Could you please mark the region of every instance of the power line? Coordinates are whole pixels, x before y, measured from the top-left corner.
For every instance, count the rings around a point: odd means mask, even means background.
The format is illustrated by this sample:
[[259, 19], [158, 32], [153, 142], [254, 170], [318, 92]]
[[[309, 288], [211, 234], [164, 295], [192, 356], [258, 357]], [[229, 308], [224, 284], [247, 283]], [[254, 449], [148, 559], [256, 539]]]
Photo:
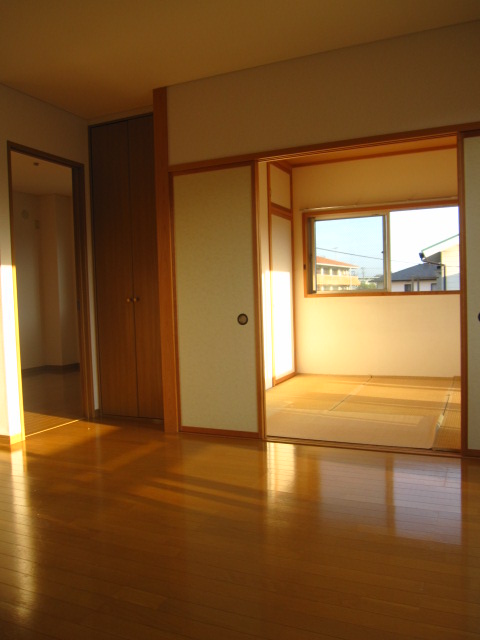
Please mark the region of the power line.
[[337, 253], [349, 256], [360, 257], [368, 259], [371, 259], [383, 261], [383, 257], [369, 256], [358, 254], [340, 251], [339, 251], [335, 249], [330, 249], [316, 246], [317, 251], [318, 250], [327, 251], [333, 253]]

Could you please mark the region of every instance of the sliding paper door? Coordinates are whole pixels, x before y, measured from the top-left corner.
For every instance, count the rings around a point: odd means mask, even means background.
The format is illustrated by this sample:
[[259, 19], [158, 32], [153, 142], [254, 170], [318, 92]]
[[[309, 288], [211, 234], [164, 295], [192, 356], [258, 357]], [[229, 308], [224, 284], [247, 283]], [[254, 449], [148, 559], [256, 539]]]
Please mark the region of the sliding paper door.
[[480, 376], [480, 256], [479, 248], [480, 242], [480, 135], [464, 138], [464, 177], [465, 199], [465, 234], [467, 278], [466, 287], [467, 311], [468, 374], [468, 449], [480, 450], [480, 398], [478, 391]]
[[270, 257], [271, 269], [271, 294], [272, 316], [273, 352], [273, 368], [275, 383], [295, 372], [294, 353], [294, 334], [293, 329], [294, 325], [293, 306], [293, 278], [292, 229], [293, 223], [292, 219], [286, 216], [271, 213], [270, 221], [271, 227], [271, 253]]
[[254, 252], [253, 171], [249, 165], [231, 168], [176, 175], [173, 182], [177, 320], [181, 420], [182, 427], [256, 433], [259, 427], [257, 390], [258, 370], [256, 351], [256, 329]]

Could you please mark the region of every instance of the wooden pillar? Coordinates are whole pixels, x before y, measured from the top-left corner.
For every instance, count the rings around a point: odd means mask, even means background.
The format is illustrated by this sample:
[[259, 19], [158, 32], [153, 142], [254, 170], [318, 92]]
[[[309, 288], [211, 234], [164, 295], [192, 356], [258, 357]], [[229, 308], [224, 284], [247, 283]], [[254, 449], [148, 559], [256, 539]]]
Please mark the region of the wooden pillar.
[[159, 274], [160, 326], [161, 338], [163, 393], [164, 397], [164, 427], [166, 433], [175, 433], [179, 431], [179, 415], [175, 307], [174, 266], [173, 226], [170, 198], [168, 163], [167, 88], [158, 88], [153, 91], [155, 168], [158, 258]]

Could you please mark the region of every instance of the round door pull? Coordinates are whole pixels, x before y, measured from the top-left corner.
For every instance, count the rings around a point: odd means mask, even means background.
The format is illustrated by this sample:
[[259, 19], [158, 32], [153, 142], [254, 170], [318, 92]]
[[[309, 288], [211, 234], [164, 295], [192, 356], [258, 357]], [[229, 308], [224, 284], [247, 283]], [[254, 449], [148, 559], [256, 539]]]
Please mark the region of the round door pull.
[[246, 325], [248, 322], [248, 316], [244, 313], [240, 313], [237, 318], [237, 322], [242, 326]]

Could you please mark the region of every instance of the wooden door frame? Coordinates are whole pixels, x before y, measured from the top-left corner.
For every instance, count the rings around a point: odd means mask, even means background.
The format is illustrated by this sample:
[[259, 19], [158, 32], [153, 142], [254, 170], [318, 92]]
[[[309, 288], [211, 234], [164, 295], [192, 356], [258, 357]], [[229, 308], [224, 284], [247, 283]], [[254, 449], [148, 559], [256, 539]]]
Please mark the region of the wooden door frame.
[[[456, 136], [457, 166], [457, 185], [459, 220], [461, 284], [459, 292], [460, 306], [460, 352], [462, 396], [461, 403], [461, 420], [460, 437], [461, 443], [458, 452], [424, 451], [413, 449], [404, 450], [410, 453], [437, 455], [458, 455], [463, 456], [480, 455], [480, 452], [468, 449], [468, 408], [467, 385], [468, 379], [467, 352], [466, 279], [465, 213], [463, 187], [463, 138], [480, 132], [479, 125], [475, 124], [458, 126], [420, 132], [387, 135], [361, 141], [352, 141], [348, 145], [344, 142], [321, 145], [323, 151], [348, 148], [375, 146], [380, 141], [385, 144], [412, 139], [423, 139], [427, 140], [432, 137]], [[292, 154], [282, 151], [280, 157], [273, 153], [270, 157], [262, 156], [259, 160], [282, 167], [277, 163], [289, 157], [309, 155], [305, 149], [304, 153], [301, 148], [292, 150]], [[339, 445], [327, 441], [318, 443], [325, 446], [337, 446], [362, 449], [369, 448], [355, 443], [343, 443]], [[398, 447], [373, 447], [377, 449], [400, 451]], [[270, 221], [270, 182], [268, 182], [269, 223]], [[379, 153], [366, 158], [383, 156]], [[271, 242], [269, 237], [269, 245], [271, 253]], [[298, 442], [294, 437], [291, 441]], [[309, 148], [311, 154], [313, 148]]]
[[480, 137], [480, 122], [476, 125], [467, 130], [459, 131], [457, 138], [457, 159], [460, 220], [460, 262], [461, 284], [461, 385], [461, 438], [462, 442], [461, 449], [462, 456], [480, 456], [480, 449], [470, 449], [468, 445], [468, 342], [467, 326], [468, 322], [467, 295], [467, 281], [468, 277], [467, 268], [466, 227], [466, 206], [465, 183], [465, 161], [464, 142], [466, 137]]
[[10, 227], [14, 289], [15, 321], [16, 343], [18, 369], [21, 423], [21, 440], [25, 439], [25, 431], [23, 409], [23, 392], [20, 362], [20, 345], [15, 254], [13, 208], [13, 196], [11, 154], [13, 152], [50, 162], [69, 168], [72, 176], [72, 200], [73, 206], [75, 274], [77, 293], [77, 312], [79, 353], [83, 411], [85, 419], [91, 419], [95, 416], [90, 324], [88, 272], [87, 237], [85, 187], [85, 169], [83, 164], [79, 163], [7, 140], [10, 213]]

